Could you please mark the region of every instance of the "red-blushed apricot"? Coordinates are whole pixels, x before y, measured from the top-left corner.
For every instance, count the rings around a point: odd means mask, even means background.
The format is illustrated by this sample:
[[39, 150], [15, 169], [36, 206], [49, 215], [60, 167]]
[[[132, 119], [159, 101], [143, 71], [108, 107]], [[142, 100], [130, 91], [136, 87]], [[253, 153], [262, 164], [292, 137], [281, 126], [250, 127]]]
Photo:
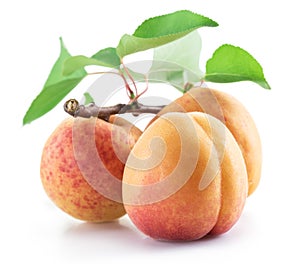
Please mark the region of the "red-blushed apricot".
[[138, 129], [125, 120], [117, 117], [112, 117], [109, 123], [96, 118], [68, 118], [61, 123], [50, 136], [45, 145], [43, 150], [40, 167], [40, 173], [43, 186], [50, 199], [62, 210], [75, 218], [86, 221], [97, 222], [109, 221], [123, 216], [125, 212], [122, 201], [121, 192], [121, 184], [125, 162], [130, 151], [141, 133]]
[[127, 213], [137, 228], [152, 238], [166, 240], [194, 240], [199, 239], [207, 234], [221, 234], [229, 230], [238, 220], [242, 212], [247, 195], [248, 188], [247, 173], [244, 160], [240, 149], [236, 141], [226, 126], [216, 118], [200, 112], [186, 113], [171, 112], [163, 115], [153, 122], [144, 132], [135, 145], [127, 160], [123, 177], [123, 201]]

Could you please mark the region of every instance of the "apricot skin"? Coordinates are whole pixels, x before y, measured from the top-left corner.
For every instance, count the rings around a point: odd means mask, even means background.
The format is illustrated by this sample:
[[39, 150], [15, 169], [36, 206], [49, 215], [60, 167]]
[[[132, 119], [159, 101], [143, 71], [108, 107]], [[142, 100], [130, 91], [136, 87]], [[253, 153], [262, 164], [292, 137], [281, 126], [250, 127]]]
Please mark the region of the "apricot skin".
[[261, 176], [262, 158], [262, 151], [260, 137], [254, 121], [249, 113], [242, 103], [232, 96], [224, 92], [209, 88], [201, 88], [195, 87], [162, 109], [154, 119], [149, 123], [152, 123], [159, 116], [169, 112], [193, 112], [195, 111], [207, 113], [217, 118], [224, 123], [233, 135], [239, 146], [243, 154], [246, 165], [248, 177], [248, 196], [254, 192], [259, 184]]
[[[92, 118], [88, 119], [84, 118], [68, 118], [61, 123], [50, 136], [45, 144], [42, 155], [40, 167], [40, 175], [43, 186], [50, 199], [62, 210], [73, 217], [84, 221], [97, 222], [102, 222], [117, 219], [125, 214], [124, 206], [121, 201], [117, 201], [108, 198], [97, 191], [95, 187], [99, 179], [104, 181], [101, 177], [114, 177], [119, 183], [119, 188], [110, 192], [120, 192], [115, 195], [121, 196], [121, 183], [125, 161], [120, 159], [116, 154], [116, 148], [119, 148], [123, 157], [127, 158], [128, 154], [141, 133], [135, 126], [129, 132], [125, 128], [130, 125], [127, 121], [119, 119], [119, 123], [116, 125], [111, 124], [116, 118], [112, 118], [109, 123], [99, 119]], [[97, 172], [95, 164], [101, 160], [106, 171]], [[121, 137], [124, 142], [119, 142]], [[91, 182], [95, 184], [95, 186], [91, 186]], [[75, 140], [78, 140], [76, 147]], [[87, 143], [89, 140], [91, 144]]]
[[[123, 182], [123, 199], [126, 212], [137, 228], [150, 237], [161, 240], [197, 240], [208, 234], [217, 235], [227, 232], [238, 220], [242, 212], [247, 197], [248, 185], [245, 163], [240, 149], [229, 130], [218, 119], [203, 113], [168, 113], [160, 117], [150, 125], [136, 143], [128, 158], [124, 171]], [[163, 157], [160, 162], [155, 165], [150, 155]], [[156, 147], [155, 139], [160, 140], [164, 147]], [[185, 175], [185, 171], [191, 171], [190, 175]], [[187, 144], [185, 151], [183, 144]], [[144, 162], [137, 162], [138, 158]], [[172, 194], [167, 191], [173, 189]], [[160, 196], [165, 192], [165, 197]], [[183, 164], [179, 165], [183, 158]], [[178, 189], [177, 183], [181, 184]]]

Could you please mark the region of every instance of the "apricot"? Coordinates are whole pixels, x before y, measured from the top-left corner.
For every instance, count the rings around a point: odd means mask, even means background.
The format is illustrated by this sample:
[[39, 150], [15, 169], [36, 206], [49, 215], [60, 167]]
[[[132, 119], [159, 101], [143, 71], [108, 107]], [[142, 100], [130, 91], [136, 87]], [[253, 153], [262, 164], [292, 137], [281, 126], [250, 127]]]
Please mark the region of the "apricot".
[[123, 202], [128, 215], [137, 228], [150, 237], [162, 240], [196, 240], [208, 234], [217, 235], [227, 232], [238, 220], [241, 214], [247, 197], [248, 187], [247, 172], [242, 153], [236, 141], [230, 131], [222, 122], [210, 115], [198, 112], [187, 113], [171, 112], [158, 117], [144, 132], [133, 148], [126, 162], [123, 178]]
[[202, 88], [194, 87], [182, 96], [163, 108], [151, 122], [153, 122], [159, 116], [169, 112], [191, 112], [195, 111], [207, 113], [217, 118], [224, 123], [233, 135], [241, 150], [246, 164], [248, 179], [248, 196], [252, 194], [256, 189], [259, 183], [261, 177], [262, 155], [261, 143], [259, 134], [254, 121], [249, 113], [242, 103], [232, 96], [221, 91], [208, 88]]
[[50, 136], [45, 144], [42, 155], [40, 167], [40, 175], [43, 186], [50, 199], [62, 210], [73, 217], [81, 220], [95, 222], [101, 222], [113, 220], [122, 216], [126, 213], [122, 202], [121, 187], [121, 182], [125, 163], [130, 151], [140, 135], [141, 131], [130, 123], [123, 119], [118, 117], [111, 117], [110, 123], [96, 118], [68, 118], [61, 123]]

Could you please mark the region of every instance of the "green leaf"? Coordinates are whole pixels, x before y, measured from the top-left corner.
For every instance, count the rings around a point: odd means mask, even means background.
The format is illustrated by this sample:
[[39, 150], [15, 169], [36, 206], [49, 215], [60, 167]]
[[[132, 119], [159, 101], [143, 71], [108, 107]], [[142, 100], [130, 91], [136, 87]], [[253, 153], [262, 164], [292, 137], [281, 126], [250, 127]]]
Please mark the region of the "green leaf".
[[200, 27], [209, 26], [214, 27], [219, 25], [214, 21], [209, 18], [203, 16], [192, 12], [187, 10], [176, 11], [176, 12], [148, 19], [143, 22], [135, 31], [133, 35], [137, 37], [145, 38], [149, 38], [162, 37], [162, 36], [176, 34], [180, 32], [188, 31], [192, 31]]
[[56, 106], [61, 100], [63, 98], [83, 79], [81, 78], [74, 78], [72, 79], [68, 79], [46, 87], [33, 101], [23, 120], [23, 125], [28, 124], [33, 121], [37, 119], [48, 112]]
[[[112, 67], [113, 68], [119, 66], [121, 63], [120, 58], [117, 54], [116, 48], [109, 47], [101, 50], [92, 56], [92, 58], [100, 61], [107, 65], [108, 67]], [[103, 66], [105, 66], [104, 64]]]
[[107, 48], [102, 50], [101, 50], [91, 57], [91, 58], [81, 55], [74, 56], [69, 58], [65, 60], [63, 70], [63, 75], [67, 76], [78, 70], [82, 69], [86, 66], [92, 65], [108, 67], [113, 68], [117, 67], [121, 64], [120, 59], [116, 53], [116, 49], [114, 48]]
[[187, 82], [192, 83], [199, 82], [203, 78], [203, 74], [199, 68], [199, 60], [201, 48], [201, 39], [199, 34], [196, 30], [181, 39], [175, 41], [154, 49], [153, 64], [151, 68], [149, 73], [149, 77], [153, 79], [160, 79], [165, 82], [175, 81], [175, 87], [177, 88], [184, 89], [184, 86]]
[[84, 69], [85, 66], [92, 65], [105, 66], [101, 62], [95, 59], [90, 58], [82, 55], [76, 55], [78, 56], [73, 56], [69, 58], [66, 60], [65, 61], [63, 69], [63, 75], [66, 76], [70, 75], [71, 74], [79, 69]]
[[72, 57], [65, 47], [63, 42], [60, 37], [60, 43], [61, 49], [59, 57], [52, 68], [50, 73], [44, 86], [42, 90], [37, 97], [33, 100], [23, 119], [23, 125], [27, 124], [31, 122], [40, 117], [52, 109], [84, 78], [87, 74], [84, 69], [80, 69], [67, 76], [63, 76], [63, 69], [66, 59]]
[[262, 68], [255, 58], [246, 51], [239, 47], [233, 46], [234, 45], [225, 44], [218, 48], [214, 53], [211, 59], [208, 60], [206, 64], [206, 69], [205, 80], [210, 82], [223, 83], [243, 81], [252, 81], [256, 83], [262, 87], [266, 89], [272, 89], [269, 85], [264, 76]]
[[86, 73], [84, 69], [82, 69], [78, 71], [73, 71], [72, 75], [66, 76], [65, 77], [63, 73], [64, 65], [65, 61], [69, 58], [72, 57], [66, 48], [63, 42], [62, 38], [60, 38], [60, 54], [58, 58], [54, 64], [46, 81], [44, 85], [44, 88], [48, 86], [63, 80], [73, 78], [78, 78], [86, 75]]
[[122, 58], [127, 55], [137, 52], [142, 51], [160, 46], [166, 44], [182, 37], [193, 31], [198, 28], [206, 26], [211, 27], [219, 26], [216, 22], [208, 18], [203, 16], [186, 10], [183, 10], [157, 17], [151, 18], [143, 22], [135, 31], [133, 35], [129, 35], [127, 34], [123, 35], [117, 47], [117, 53], [121, 59]]
[[88, 105], [87, 104], [95, 102], [93, 98], [90, 94], [91, 93], [85, 92], [84, 94], [85, 100], [84, 105]]
[[199, 68], [199, 61], [201, 49], [202, 45], [201, 38], [197, 30], [196, 30], [184, 37], [168, 44], [159, 47], [154, 49], [153, 57], [153, 61], [164, 61], [177, 64], [183, 68], [194, 73], [199, 76], [204, 75]]

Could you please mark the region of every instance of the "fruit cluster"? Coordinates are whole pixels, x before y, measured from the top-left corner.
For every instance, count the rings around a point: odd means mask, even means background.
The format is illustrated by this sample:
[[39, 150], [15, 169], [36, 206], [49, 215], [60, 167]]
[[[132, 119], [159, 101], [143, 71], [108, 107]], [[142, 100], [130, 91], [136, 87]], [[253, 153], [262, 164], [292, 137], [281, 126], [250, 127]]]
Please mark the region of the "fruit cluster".
[[162, 109], [153, 119], [143, 133], [133, 125], [120, 117], [111, 116], [109, 122], [96, 118], [69, 118], [62, 122], [46, 142], [41, 159], [41, 178], [45, 191], [55, 204], [64, 211], [74, 217], [85, 221], [100, 222], [114, 220], [127, 213], [129, 217], [139, 230], [152, 238], [166, 240], [196, 240], [208, 234], [215, 235], [227, 232], [238, 220], [242, 212], [247, 196], [253, 193], [259, 182], [261, 170], [261, 143], [254, 121], [243, 105], [229, 94], [213, 89], [195, 87], [173, 102]]

